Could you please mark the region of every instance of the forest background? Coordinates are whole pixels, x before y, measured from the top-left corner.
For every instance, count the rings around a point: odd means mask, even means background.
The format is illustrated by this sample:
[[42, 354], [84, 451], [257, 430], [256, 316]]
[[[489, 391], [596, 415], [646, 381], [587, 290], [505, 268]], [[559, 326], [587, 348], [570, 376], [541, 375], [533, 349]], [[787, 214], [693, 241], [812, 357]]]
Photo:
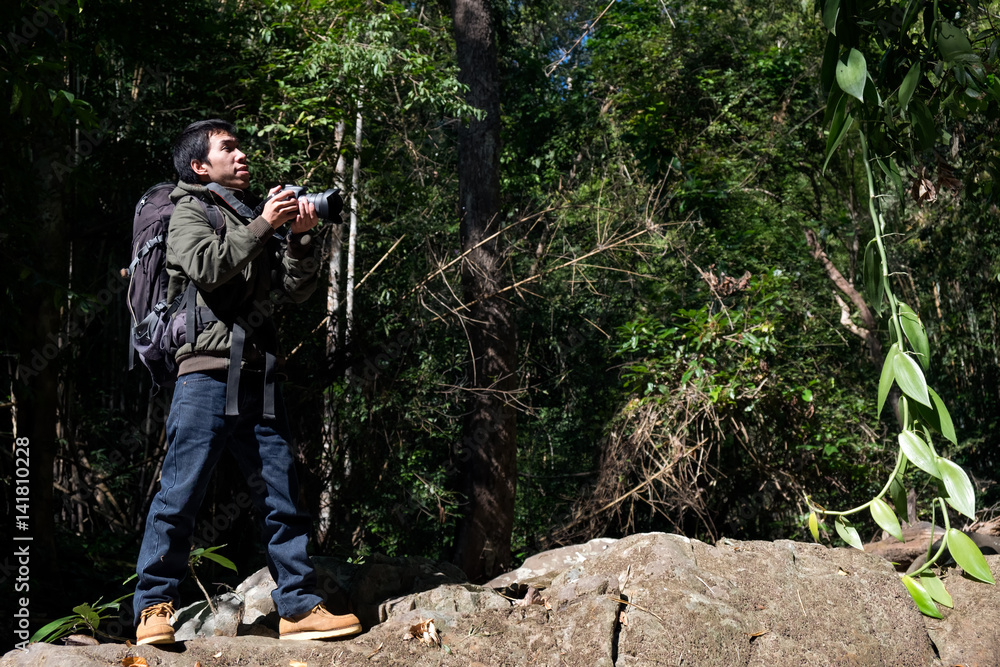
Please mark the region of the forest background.
[[[307, 505], [316, 520], [315, 553], [359, 561], [375, 553], [454, 560], [481, 580], [546, 547], [655, 529], [702, 539], [807, 539], [805, 494], [822, 507], [860, 505], [877, 493], [894, 462], [896, 415], [875, 408], [885, 329], [863, 309], [862, 253], [873, 233], [858, 145], [847, 142], [828, 160], [827, 90], [821, 71], [829, 35], [813, 2], [631, 0], [425, 3], [355, 2], [49, 0], [3, 6], [2, 196], [0, 238], [5, 388], [0, 469], [10, 533], [26, 499], [16, 495], [15, 437], [30, 443], [31, 605], [38, 625], [82, 602], [124, 596], [165, 444], [163, 426], [170, 393], [153, 396], [144, 369], [128, 370], [129, 311], [124, 300], [134, 206], [148, 186], [171, 178], [170, 142], [185, 125], [204, 116], [229, 118], [241, 131], [257, 192], [280, 183], [342, 188], [349, 206], [344, 225], [324, 224], [321, 294], [279, 315], [289, 378], [286, 393]], [[920, 316], [934, 353], [925, 375], [950, 409], [959, 441], [940, 450], [973, 476], [981, 515], [992, 516], [1000, 503], [998, 309], [996, 45], [982, 38], [982, 96], [938, 97], [953, 70], [929, 68], [916, 93], [933, 134], [901, 162], [900, 187], [887, 194], [892, 288]], [[244, 576], [264, 564], [242, 478], [222, 464], [198, 519], [199, 545], [218, 545]], [[487, 38], [476, 62], [455, 17], [470, 6], [486, 9]], [[476, 230], [469, 227], [468, 188], [495, 179], [497, 204]], [[894, 11], [909, 4], [872, 3], [871, 43], [892, 35]], [[492, 170], [462, 158], [482, 128], [495, 142]], [[470, 543], [470, 519], [478, 510], [496, 523]], [[925, 3], [961, 24], [963, 3]], [[204, 579], [233, 585], [239, 577], [219, 568]], [[14, 571], [7, 560], [2, 574], [7, 602]], [[912, 476], [918, 496], [933, 480]], [[881, 531], [861, 526], [865, 540]]]

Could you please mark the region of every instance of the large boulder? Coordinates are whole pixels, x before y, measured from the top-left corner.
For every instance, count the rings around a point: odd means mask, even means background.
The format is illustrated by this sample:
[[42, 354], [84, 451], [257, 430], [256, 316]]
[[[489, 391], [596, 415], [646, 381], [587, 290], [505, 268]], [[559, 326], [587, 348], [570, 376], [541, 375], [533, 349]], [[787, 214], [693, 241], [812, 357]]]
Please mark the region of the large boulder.
[[[120, 665], [126, 657], [144, 657], [149, 665], [287, 665], [291, 663], [353, 665], [586, 665], [616, 667], [641, 664], [742, 665], [918, 665], [1000, 664], [1000, 631], [991, 619], [1000, 618], [1000, 601], [994, 587], [971, 581], [951, 569], [944, 580], [955, 601], [955, 609], [942, 609], [944, 619], [928, 619], [918, 612], [890, 562], [862, 551], [791, 542], [743, 542], [725, 539], [713, 545], [675, 535], [656, 533], [600, 541], [543, 554], [486, 586], [471, 585], [450, 565], [415, 559], [373, 559], [363, 567], [320, 560], [321, 581], [336, 603], [352, 608], [364, 619], [365, 634], [336, 642], [280, 642], [274, 638], [277, 620], [269, 594], [272, 585], [265, 571], [254, 575], [230, 597], [217, 598], [219, 613], [211, 622], [185, 628], [192, 638], [172, 647], [108, 645], [77, 647], [38, 645], [4, 655], [0, 666], [82, 667]], [[995, 576], [1000, 574], [1000, 556], [986, 556]], [[189, 607], [186, 624], [204, 612]]]

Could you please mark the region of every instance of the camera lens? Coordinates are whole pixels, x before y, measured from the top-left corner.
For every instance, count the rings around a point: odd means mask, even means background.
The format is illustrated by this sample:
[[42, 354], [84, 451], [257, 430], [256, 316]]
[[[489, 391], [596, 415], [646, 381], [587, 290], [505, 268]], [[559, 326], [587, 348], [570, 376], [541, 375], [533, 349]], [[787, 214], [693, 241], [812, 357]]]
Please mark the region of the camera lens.
[[334, 220], [338, 218], [343, 208], [343, 201], [339, 194], [339, 188], [331, 188], [322, 193], [310, 193], [299, 195], [303, 198], [314, 205], [318, 217], [327, 220]]

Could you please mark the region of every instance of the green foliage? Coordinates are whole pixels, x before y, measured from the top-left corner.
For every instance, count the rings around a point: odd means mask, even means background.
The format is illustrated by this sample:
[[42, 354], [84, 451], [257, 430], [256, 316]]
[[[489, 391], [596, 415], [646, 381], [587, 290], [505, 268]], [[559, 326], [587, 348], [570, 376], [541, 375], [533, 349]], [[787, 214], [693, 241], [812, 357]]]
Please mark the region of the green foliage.
[[[952, 16], [937, 4], [904, 3], [905, 9], [877, 4], [864, 8], [842, 6], [838, 0], [819, 3], [829, 35], [823, 68], [825, 85], [830, 86], [827, 119], [831, 123], [824, 168], [840, 145], [852, 123], [856, 119], [874, 239], [867, 245], [863, 264], [866, 293], [876, 311], [887, 313], [891, 346], [886, 354], [878, 386], [878, 413], [894, 390], [899, 390], [899, 450], [896, 467], [880, 493], [868, 503], [848, 511], [832, 512], [816, 507], [820, 513], [836, 516], [837, 533], [849, 544], [861, 549], [856, 533], [847, 531], [845, 516], [870, 508], [874, 520], [900, 540], [895, 514], [882, 497], [888, 493], [900, 496], [899, 476], [908, 461], [940, 484], [931, 506], [940, 506], [946, 529], [940, 550], [913, 574], [922, 576], [947, 547], [964, 569], [972, 568], [974, 577], [993, 583], [977, 546], [961, 532], [950, 527], [945, 502], [971, 521], [976, 519], [975, 489], [963, 468], [938, 454], [933, 442], [934, 431], [954, 443], [958, 442], [952, 419], [940, 397], [929, 386], [925, 373], [932, 367], [928, 332], [916, 311], [897, 297], [900, 288], [891, 281], [887, 220], [893, 188], [901, 195], [903, 175], [915, 180], [912, 196], [920, 203], [936, 198], [923, 163], [936, 158], [938, 170], [951, 178], [951, 169], [938, 145], [950, 143], [950, 160], [960, 157], [959, 145], [947, 129], [952, 123], [981, 125], [1000, 99], [988, 81], [984, 62], [996, 58], [996, 51], [981, 45], [1000, 43], [987, 6], [975, 5]], [[992, 187], [976, 186], [981, 177], [996, 181], [991, 163], [980, 155], [966, 156], [958, 163], [968, 170], [967, 190], [992, 198]], [[923, 614], [940, 617], [932, 595], [918, 577], [904, 576], [903, 582]], [[862, 51], [882, 56], [874, 75]], [[981, 40], [979, 50], [974, 49], [969, 33]], [[931, 588], [942, 601], [941, 588], [931, 583]], [[988, 148], [989, 154], [998, 155], [995, 145]]]
[[[129, 593], [109, 602], [102, 603], [100, 598], [94, 603], [84, 603], [73, 608], [73, 614], [55, 620], [45, 625], [33, 634], [29, 641], [51, 643], [74, 633], [80, 628], [88, 632], [94, 637], [99, 635], [114, 641], [125, 641], [120, 637], [110, 635], [101, 630], [101, 623], [115, 617], [120, 607], [120, 602], [134, 594]], [[134, 576], [122, 583], [128, 583]]]

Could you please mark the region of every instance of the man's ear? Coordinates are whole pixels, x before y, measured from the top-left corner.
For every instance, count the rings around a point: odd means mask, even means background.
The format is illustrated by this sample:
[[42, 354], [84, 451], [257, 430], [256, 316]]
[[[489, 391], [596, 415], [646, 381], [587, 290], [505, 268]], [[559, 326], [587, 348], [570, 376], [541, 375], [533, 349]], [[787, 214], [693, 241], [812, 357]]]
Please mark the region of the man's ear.
[[196, 175], [201, 176], [208, 176], [208, 166], [210, 162], [192, 159], [190, 162], [190, 166], [192, 170]]

